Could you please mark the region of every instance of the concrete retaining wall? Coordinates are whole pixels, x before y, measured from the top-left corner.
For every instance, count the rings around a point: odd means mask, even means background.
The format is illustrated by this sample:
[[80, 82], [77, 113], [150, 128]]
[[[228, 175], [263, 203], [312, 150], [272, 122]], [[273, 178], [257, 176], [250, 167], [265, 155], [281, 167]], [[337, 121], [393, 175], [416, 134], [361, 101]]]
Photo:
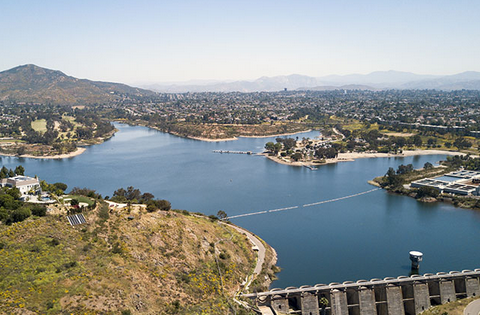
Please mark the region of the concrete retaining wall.
[[[365, 280], [360, 280], [356, 282], [347, 281], [342, 284], [334, 283], [327, 285], [303, 286], [299, 288], [276, 289], [266, 292], [242, 295], [244, 297], [254, 299], [258, 305], [269, 306], [278, 314], [326, 315], [416, 315], [434, 305], [446, 303], [461, 298], [476, 296], [480, 296], [480, 268], [473, 271], [467, 270], [457, 272], [417, 275], [405, 277]], [[328, 305], [321, 304], [327, 299]]]

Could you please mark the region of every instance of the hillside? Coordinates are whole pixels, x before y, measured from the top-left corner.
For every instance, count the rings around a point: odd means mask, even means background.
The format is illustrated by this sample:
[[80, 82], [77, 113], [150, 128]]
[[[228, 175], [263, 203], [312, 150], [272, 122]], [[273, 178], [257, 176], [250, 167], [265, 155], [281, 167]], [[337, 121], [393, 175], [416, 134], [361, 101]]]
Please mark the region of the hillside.
[[30, 64], [16, 67], [6, 71], [0, 72], [0, 100], [14, 100], [18, 102], [49, 103], [67, 105], [81, 105], [99, 103], [103, 103], [130, 97], [150, 96], [155, 94], [154, 92], [128, 86], [123, 84], [115, 83], [92, 81], [84, 79], [79, 79], [66, 75], [60, 71], [52, 70], [39, 67], [35, 65]]
[[[230, 299], [240, 287], [241, 282], [252, 272], [256, 260], [249, 241], [233, 229], [209, 218], [176, 211], [161, 211], [150, 213], [139, 211], [109, 212], [105, 204], [85, 214], [88, 224], [72, 227], [64, 216], [54, 215], [32, 219], [9, 226], [0, 226], [0, 313], [5, 314], [190, 314], [229, 314], [230, 304], [237, 305]], [[248, 312], [240, 310], [239, 314]]]

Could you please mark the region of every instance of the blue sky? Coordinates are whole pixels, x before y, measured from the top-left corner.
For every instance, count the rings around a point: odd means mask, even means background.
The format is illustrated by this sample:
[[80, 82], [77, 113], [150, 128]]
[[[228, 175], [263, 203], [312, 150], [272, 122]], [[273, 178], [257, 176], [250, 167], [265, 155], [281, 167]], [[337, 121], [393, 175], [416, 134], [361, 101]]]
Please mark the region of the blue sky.
[[480, 1], [405, 0], [361, 1], [345, 0], [289, 1], [235, 0], [211, 1], [88, 1], [46, 1], [0, 0], [0, 71], [23, 64], [32, 63], [45, 67], [59, 70], [76, 77], [128, 83], [179, 81], [205, 79], [255, 79], [262, 76], [288, 75], [294, 73], [315, 76], [334, 74], [368, 73], [373, 71], [390, 70], [408, 71], [423, 74], [452, 74], [465, 71], [480, 71], [480, 23], [478, 19]]

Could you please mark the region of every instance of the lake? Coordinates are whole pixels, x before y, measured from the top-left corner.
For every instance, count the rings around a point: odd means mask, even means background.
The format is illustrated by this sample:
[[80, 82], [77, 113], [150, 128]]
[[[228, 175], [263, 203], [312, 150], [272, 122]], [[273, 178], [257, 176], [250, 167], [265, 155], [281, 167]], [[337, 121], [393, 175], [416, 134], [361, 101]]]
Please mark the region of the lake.
[[[410, 272], [409, 250], [419, 250], [425, 254], [419, 273], [480, 268], [480, 253], [474, 243], [480, 239], [480, 212], [465, 210], [441, 203], [421, 203], [409, 197], [393, 195], [380, 190], [350, 198], [308, 207], [301, 206], [363, 192], [374, 189], [366, 182], [374, 177], [385, 174], [388, 168], [410, 163], [419, 169], [426, 161], [434, 163], [446, 157], [439, 155], [398, 158], [372, 158], [321, 166], [316, 172], [305, 168], [277, 164], [262, 156], [212, 153], [213, 150], [232, 150], [261, 152], [266, 142], [275, 138], [241, 138], [237, 141], [221, 142], [205, 142], [181, 138], [147, 128], [116, 124], [119, 131], [113, 138], [100, 145], [90, 146], [83, 155], [63, 160], [31, 159], [4, 157], [0, 161], [10, 169], [20, 164], [25, 167], [27, 175], [36, 175], [50, 183], [65, 182], [70, 189], [76, 186], [93, 188], [104, 196], [111, 196], [116, 188], [131, 186], [172, 202], [173, 208], [215, 215], [219, 209], [231, 216], [251, 212], [299, 206], [295, 209], [232, 219], [233, 222], [257, 234], [277, 250], [278, 264], [282, 269], [272, 287], [282, 287], [406, 275]], [[319, 136], [318, 131], [295, 135], [301, 138]]]

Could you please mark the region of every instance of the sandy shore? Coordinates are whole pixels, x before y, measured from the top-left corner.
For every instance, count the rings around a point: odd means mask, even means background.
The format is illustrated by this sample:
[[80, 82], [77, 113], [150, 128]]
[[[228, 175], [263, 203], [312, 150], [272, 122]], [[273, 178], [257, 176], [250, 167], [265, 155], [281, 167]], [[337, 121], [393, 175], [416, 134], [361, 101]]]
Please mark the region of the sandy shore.
[[74, 157], [79, 155], [85, 152], [87, 148], [79, 147], [74, 151], [70, 153], [58, 155], [48, 156], [37, 156], [25, 154], [20, 156], [11, 154], [1, 154], [0, 152], [0, 156], [8, 156], [25, 158], [44, 159], [62, 159]]
[[465, 153], [458, 152], [454, 151], [438, 150], [406, 150], [400, 154], [378, 153], [363, 153], [359, 152], [349, 153], [339, 153], [337, 158], [331, 159], [326, 159], [324, 163], [302, 162], [291, 162], [287, 159], [284, 159], [280, 157], [272, 157], [265, 153], [260, 154], [265, 156], [271, 160], [281, 164], [295, 166], [316, 166], [335, 163], [342, 162], [355, 161], [355, 159], [364, 158], [375, 158], [398, 157], [402, 157], [420, 155], [465, 155]]
[[[216, 142], [231, 141], [238, 140], [238, 138], [265, 138], [276, 137], [293, 135], [312, 131], [310, 128], [309, 130], [301, 131], [293, 133], [287, 133], [270, 135], [258, 136], [247, 136], [241, 135], [237, 137], [228, 138], [214, 139], [207, 138], [201, 137], [186, 136], [187, 137], [185, 138], [191, 139], [208, 142]], [[182, 137], [186, 137], [181, 135], [171, 132], [170, 133], [170, 134], [181, 137]], [[155, 129], [159, 130], [160, 129], [154, 128]]]
[[297, 134], [302, 133], [310, 132], [313, 130], [311, 129], [308, 130], [295, 132], [294, 133], [290, 133], [276, 134], [272, 135], [256, 136], [239, 136], [237, 137], [246, 138], [266, 138], [273, 137], [288, 136]]
[[[217, 142], [232, 141], [237, 140], [239, 139], [235, 137], [231, 138], [214, 139], [198, 137], [190, 137], [190, 136], [186, 138], [196, 140], [208, 142]], [[183, 136], [177, 135], [175, 135], [181, 137]]]

